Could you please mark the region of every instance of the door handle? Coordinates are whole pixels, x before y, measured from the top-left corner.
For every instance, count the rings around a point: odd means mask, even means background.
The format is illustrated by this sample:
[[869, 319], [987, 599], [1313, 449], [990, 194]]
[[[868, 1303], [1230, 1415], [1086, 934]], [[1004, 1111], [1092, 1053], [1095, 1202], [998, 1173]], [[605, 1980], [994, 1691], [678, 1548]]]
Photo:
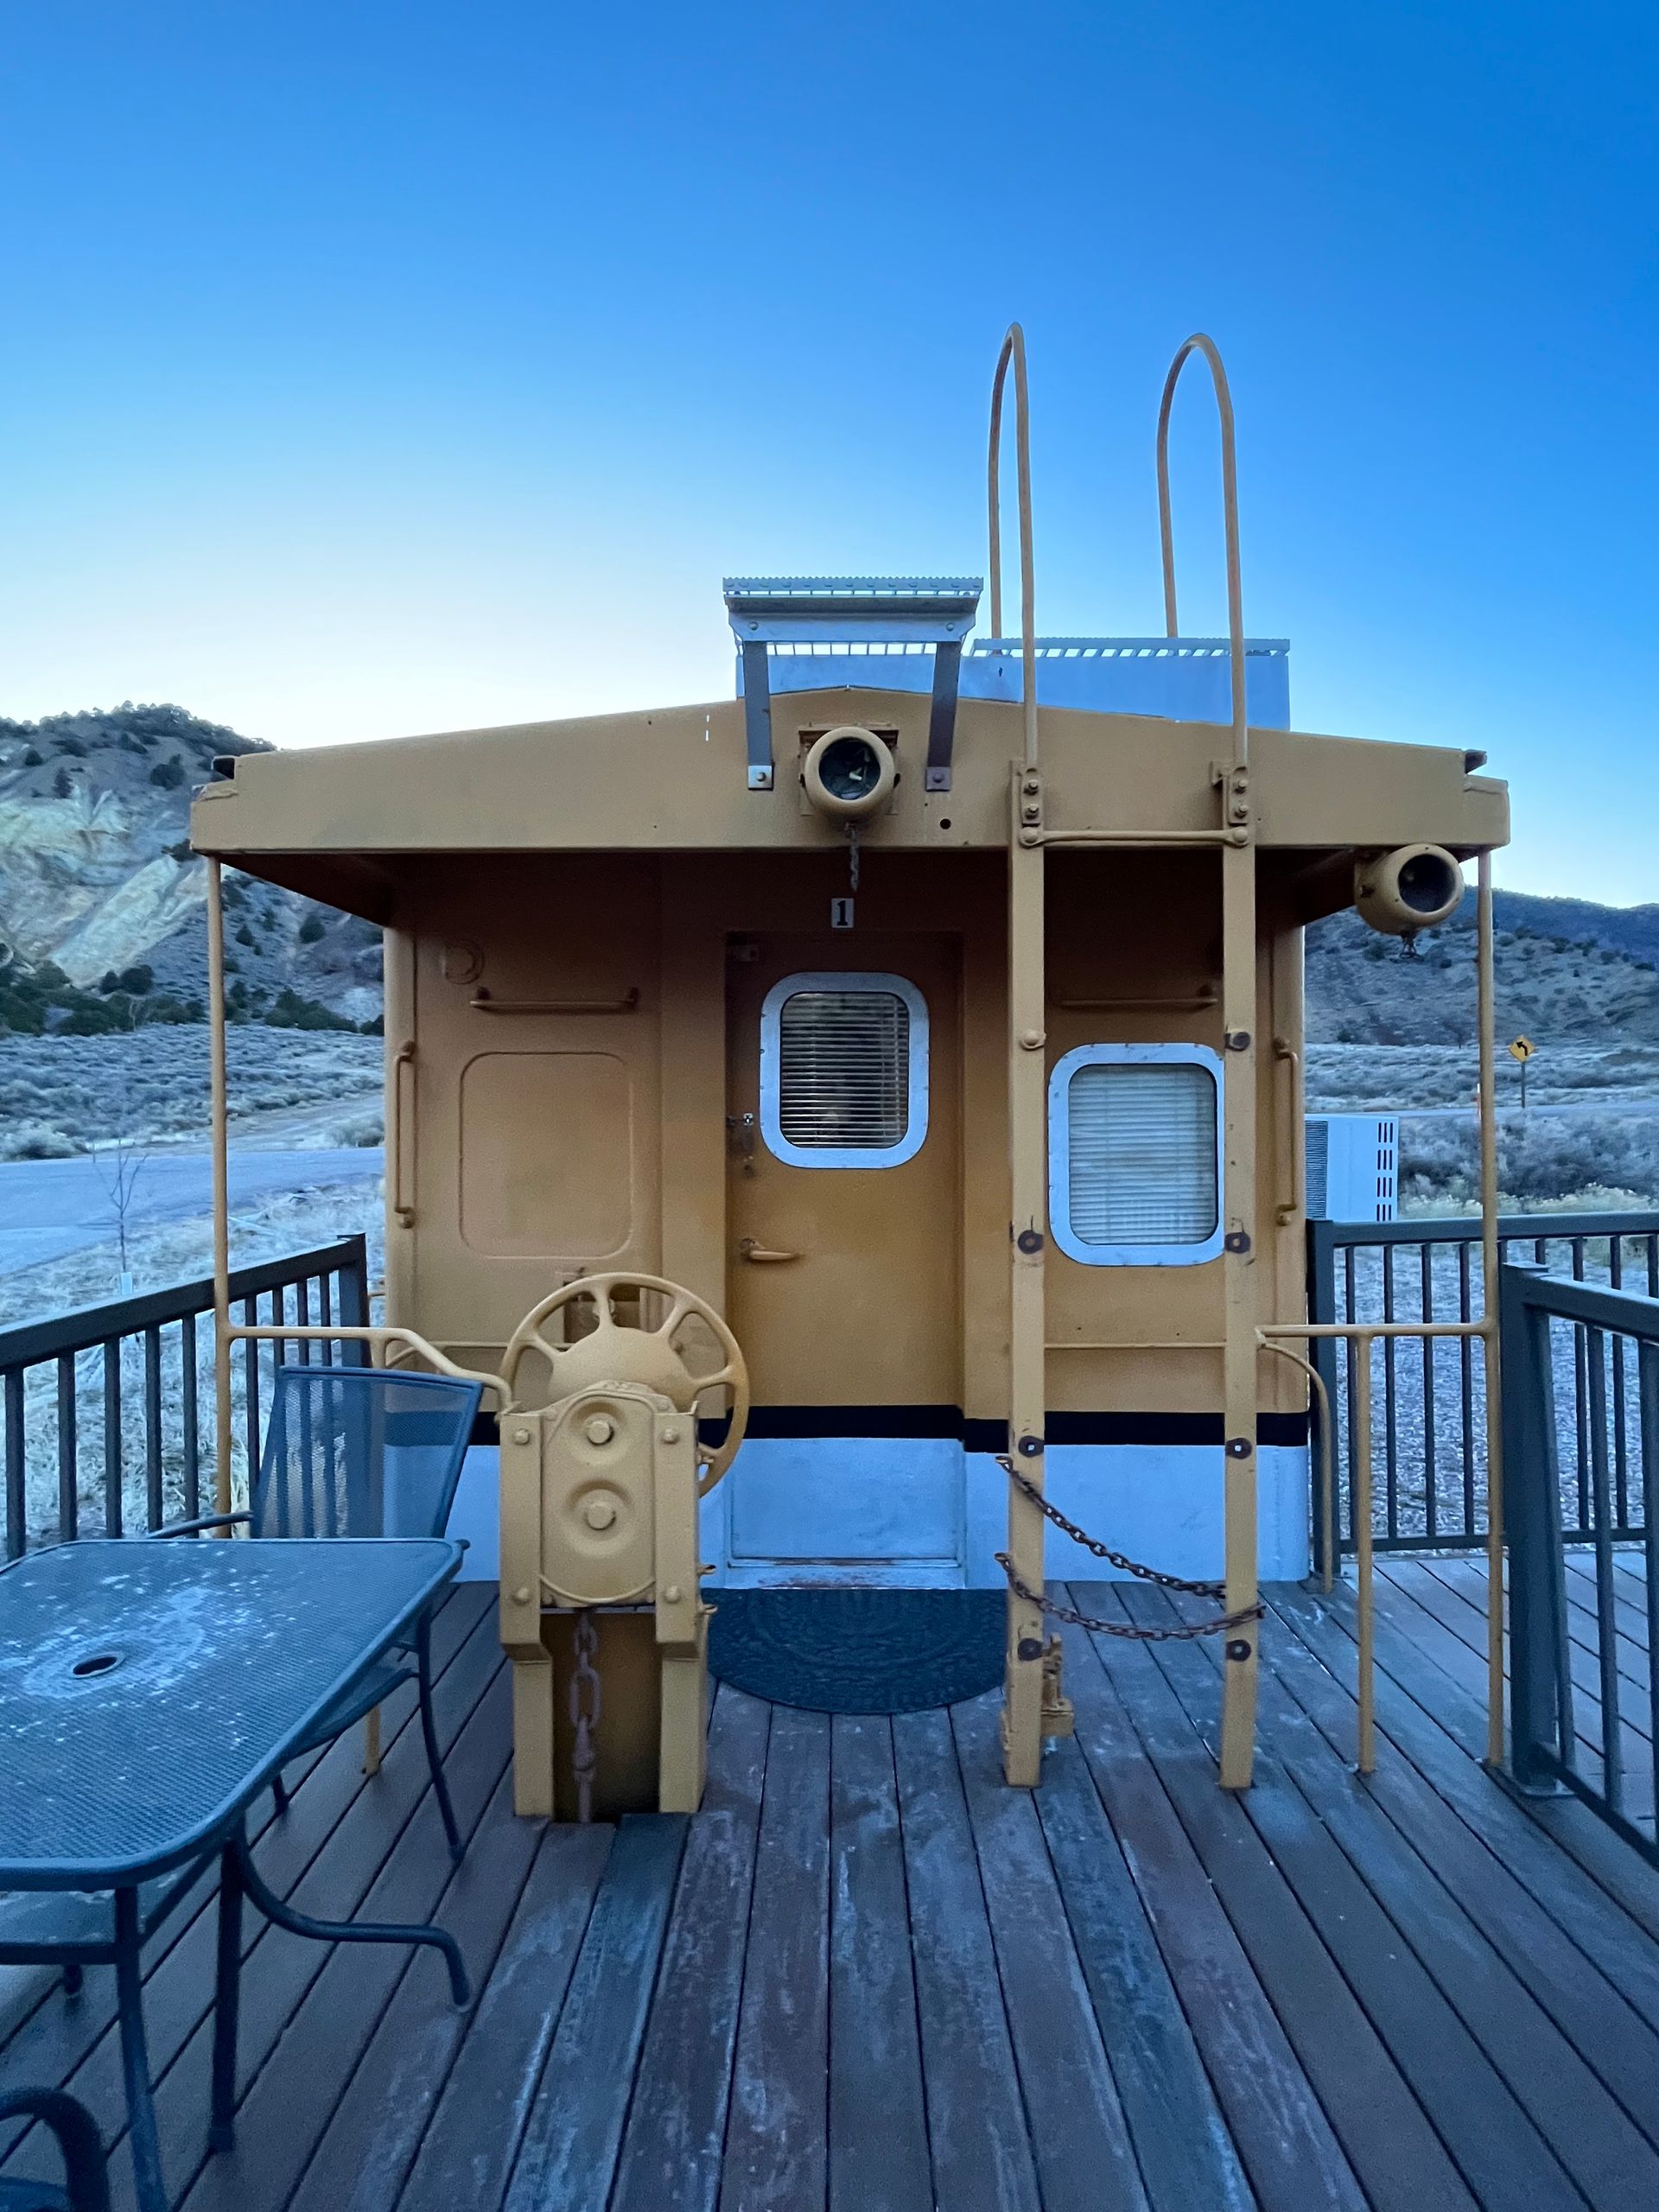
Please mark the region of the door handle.
[[747, 1262], [758, 1264], [782, 1263], [795, 1261], [801, 1256], [800, 1253], [761, 1246], [753, 1236], [746, 1236], [740, 1240], [738, 1249], [740, 1256]]

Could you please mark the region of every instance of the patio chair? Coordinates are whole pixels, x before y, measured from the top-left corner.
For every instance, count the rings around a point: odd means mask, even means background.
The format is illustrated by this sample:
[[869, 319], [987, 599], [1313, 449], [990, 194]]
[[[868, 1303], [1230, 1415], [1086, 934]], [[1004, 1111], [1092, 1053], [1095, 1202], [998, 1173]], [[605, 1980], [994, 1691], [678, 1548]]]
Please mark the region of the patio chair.
[[56, 2136], [65, 2170], [65, 2187], [29, 2178], [0, 2177], [0, 2212], [108, 2212], [111, 2202], [104, 2149], [96, 2126], [88, 2111], [73, 2098], [57, 2089], [23, 2089], [0, 2095], [0, 2122], [21, 2117], [41, 2122]]
[[[482, 1393], [481, 1384], [397, 1369], [284, 1363], [276, 1368], [273, 1403], [250, 1510], [167, 1525], [156, 1533], [166, 1538], [245, 1523], [253, 1537], [340, 1539], [440, 1536], [445, 1530]], [[416, 1683], [422, 1730], [435, 1791], [451, 1854], [458, 1861], [464, 1851], [443, 1770], [432, 1709], [429, 1614], [423, 1614], [401, 1644], [322, 1717], [296, 1754], [327, 1743], [381, 1706], [401, 1684]], [[279, 1777], [274, 1786], [279, 1811], [289, 1801]]]

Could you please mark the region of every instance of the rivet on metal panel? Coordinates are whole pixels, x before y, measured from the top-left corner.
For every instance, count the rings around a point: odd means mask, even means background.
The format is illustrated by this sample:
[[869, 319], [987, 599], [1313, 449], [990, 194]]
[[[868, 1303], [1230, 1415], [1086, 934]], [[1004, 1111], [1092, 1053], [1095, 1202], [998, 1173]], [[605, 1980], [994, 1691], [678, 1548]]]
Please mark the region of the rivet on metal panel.
[[1235, 1254], [1248, 1254], [1251, 1249], [1251, 1240], [1248, 1233], [1241, 1230], [1229, 1231], [1224, 1239], [1224, 1248], [1228, 1252]]
[[526, 1427], [520, 1427], [512, 1431], [512, 1441], [518, 1445], [528, 1445], [531, 1440], [531, 1432]]
[[1241, 1052], [1249, 1049], [1252, 1040], [1251, 1033], [1247, 1030], [1227, 1031], [1224, 1040], [1227, 1050]]
[[1045, 1450], [1044, 1440], [1028, 1433], [1018, 1440], [1017, 1449], [1020, 1456], [1030, 1459], [1040, 1457]]
[[1255, 1447], [1251, 1440], [1244, 1437], [1235, 1437], [1228, 1440], [1225, 1447], [1227, 1457], [1240, 1459], [1248, 1459], [1253, 1455]]
[[1042, 1049], [1046, 1042], [1046, 1033], [1037, 1029], [1027, 1029], [1020, 1033], [1020, 1043], [1022, 1050], [1034, 1052]]
[[1029, 1228], [1020, 1232], [1015, 1241], [1020, 1250], [1028, 1255], [1033, 1255], [1043, 1250], [1045, 1240], [1041, 1231]]
[[1245, 1638], [1230, 1639], [1224, 1647], [1225, 1656], [1229, 1660], [1236, 1662], [1248, 1661], [1252, 1655], [1252, 1646]]
[[1016, 1656], [1020, 1661], [1027, 1662], [1042, 1660], [1045, 1648], [1041, 1639], [1027, 1637], [1020, 1640], [1016, 1646]]

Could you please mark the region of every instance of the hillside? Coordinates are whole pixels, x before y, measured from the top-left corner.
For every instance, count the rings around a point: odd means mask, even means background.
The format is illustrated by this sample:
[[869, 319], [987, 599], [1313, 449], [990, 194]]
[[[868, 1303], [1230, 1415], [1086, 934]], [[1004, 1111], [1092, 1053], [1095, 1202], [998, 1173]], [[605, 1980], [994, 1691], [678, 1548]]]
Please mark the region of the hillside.
[[[1659, 1045], [1659, 906], [1621, 910], [1584, 902], [1500, 892], [1494, 899], [1496, 981], [1499, 1032], [1504, 1039], [1523, 1033], [1538, 1043], [1569, 1041], [1605, 1046]], [[1306, 1020], [1310, 1042], [1381, 1046], [1456, 1045], [1473, 1039], [1476, 1017], [1473, 893], [1450, 923], [1420, 938], [1409, 953], [1400, 941], [1379, 937], [1351, 912], [1331, 916], [1308, 931], [1306, 941]]]
[[[191, 793], [211, 776], [213, 757], [266, 748], [177, 707], [128, 705], [26, 722], [0, 719], [0, 1026], [84, 1033], [163, 1018], [199, 1019], [205, 966], [206, 868], [186, 843]], [[1497, 896], [1498, 1017], [1504, 1033], [1605, 1046], [1659, 1045], [1659, 904], [1624, 909], [1501, 891]], [[1472, 898], [1452, 925], [1425, 936], [1410, 954], [1345, 913], [1316, 925], [1306, 940], [1308, 1036], [1316, 1044], [1452, 1046], [1473, 1038]], [[378, 931], [306, 899], [226, 871], [230, 995], [233, 1016], [285, 1025], [373, 1022], [380, 1009]]]
[[[58, 715], [34, 723], [0, 719], [0, 1027], [86, 1033], [165, 1020], [200, 1020], [206, 963], [207, 865], [188, 851], [188, 821], [192, 791], [210, 778], [213, 757], [267, 748], [175, 707], [127, 705], [111, 710]], [[232, 1015], [287, 1027], [360, 1026], [379, 1018], [380, 933], [362, 922], [226, 871]]]

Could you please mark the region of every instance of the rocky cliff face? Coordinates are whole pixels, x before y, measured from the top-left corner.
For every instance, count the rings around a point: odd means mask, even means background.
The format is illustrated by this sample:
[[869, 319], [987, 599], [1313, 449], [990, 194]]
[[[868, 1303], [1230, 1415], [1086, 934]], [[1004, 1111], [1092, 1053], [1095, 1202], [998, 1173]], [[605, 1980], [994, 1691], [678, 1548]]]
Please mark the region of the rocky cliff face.
[[[188, 1006], [205, 991], [207, 869], [187, 844], [191, 794], [211, 776], [213, 758], [266, 748], [174, 706], [123, 708], [53, 716], [36, 723], [0, 720], [0, 972], [58, 975], [72, 988], [64, 1002], [74, 1020], [73, 993], [91, 994], [136, 971], [149, 971], [143, 995], [155, 989]], [[299, 897], [226, 873], [231, 1000], [241, 1019], [291, 1020], [308, 1007], [359, 1025], [379, 1015], [380, 955], [378, 931]]]

